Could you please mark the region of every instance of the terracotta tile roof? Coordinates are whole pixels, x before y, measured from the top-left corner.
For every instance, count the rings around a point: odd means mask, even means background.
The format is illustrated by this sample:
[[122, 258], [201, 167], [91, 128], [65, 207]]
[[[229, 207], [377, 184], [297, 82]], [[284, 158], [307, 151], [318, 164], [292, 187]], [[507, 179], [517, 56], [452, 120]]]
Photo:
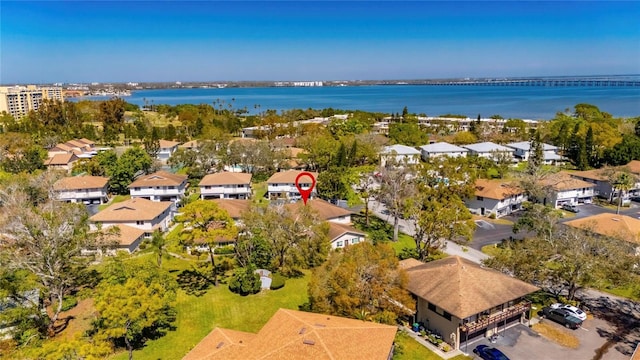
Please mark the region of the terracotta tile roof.
[[85, 143], [75, 140], [70, 140], [65, 143], [65, 144], [72, 147], [76, 147], [82, 149], [89, 147]]
[[516, 182], [511, 181], [497, 180], [477, 179], [475, 183], [476, 190], [474, 195], [493, 199], [502, 200], [514, 195], [519, 195], [523, 193], [523, 190], [519, 188]]
[[250, 173], [223, 172], [222, 172], [219, 173], [208, 174], [200, 181], [199, 186], [227, 185], [240, 184], [250, 184], [252, 176]]
[[77, 140], [83, 143], [91, 146], [95, 145], [95, 142], [91, 140], [84, 138], [79, 139]]
[[71, 153], [66, 153], [62, 154], [56, 154], [52, 157], [48, 159], [44, 162], [44, 165], [49, 166], [63, 165], [67, 165], [79, 159], [75, 154]]
[[159, 140], [160, 148], [164, 149], [169, 148], [171, 148], [179, 145], [179, 142], [172, 141], [162, 139], [164, 140]]
[[198, 140], [193, 140], [184, 143], [178, 146], [181, 148], [184, 148], [193, 149], [197, 148], [198, 144]]
[[565, 222], [566, 225], [578, 228], [589, 230], [601, 235], [608, 236], [621, 239], [626, 241], [640, 244], [640, 220], [624, 215], [620, 215], [609, 213], [602, 213], [600, 214], [586, 217]]
[[296, 359], [333, 360], [338, 359], [361, 360], [388, 360], [391, 351], [397, 327], [341, 317], [291, 310], [279, 309], [248, 345], [215, 359], [258, 359], [262, 360], [271, 359]]
[[447, 258], [426, 263], [421, 265], [416, 265], [414, 260], [404, 260], [400, 262], [405, 269], [409, 279], [408, 286], [410, 292], [424, 299], [461, 319], [465, 318], [539, 290], [536, 286], [511, 277], [492, 269], [485, 268], [466, 259], [456, 256], [452, 256]]
[[109, 178], [97, 176], [76, 176], [74, 177], [66, 177], [59, 180], [54, 184], [54, 190], [60, 191], [62, 190], [91, 189], [102, 188], [106, 186], [109, 180]]
[[[290, 184], [295, 183], [296, 177], [303, 171], [292, 170], [286, 171], [278, 172], [272, 175], [267, 181], [268, 184]], [[318, 173], [312, 172], [311, 173], [317, 180], [318, 176]], [[301, 178], [301, 180], [308, 180], [307, 176]]]
[[307, 205], [300, 201], [294, 203], [290, 203], [285, 205], [292, 213], [296, 213], [300, 208], [302, 206], [309, 206], [313, 209], [318, 213], [320, 219], [325, 221], [338, 218], [344, 216], [348, 216], [354, 213], [346, 209], [339, 207], [321, 199], [311, 199], [307, 201]]
[[225, 358], [231, 353], [238, 350], [238, 348], [246, 347], [248, 343], [256, 337], [256, 334], [220, 328], [215, 328], [185, 356], [182, 360], [199, 360], [220, 359]]
[[625, 165], [632, 173], [640, 175], [640, 161], [638, 160], [633, 160], [626, 165]]
[[557, 173], [549, 175], [542, 179], [541, 179], [540, 183], [545, 186], [548, 186], [557, 191], [569, 190], [587, 188], [591, 188], [596, 186], [595, 184], [581, 180], [571, 176], [571, 174], [566, 172], [561, 171]]
[[348, 233], [360, 235], [365, 237], [366, 234], [349, 225], [332, 222], [328, 222], [329, 224], [329, 239], [332, 241], [342, 235]]
[[636, 346], [635, 350], [630, 360], [640, 360], [640, 341]]
[[141, 187], [169, 186], [178, 186], [188, 179], [188, 175], [183, 175], [175, 174], [164, 171], [159, 171], [154, 173], [140, 177], [128, 186], [128, 188]]
[[60, 143], [54, 147], [49, 150], [49, 151], [53, 152], [54, 151], [61, 151], [70, 152], [74, 149], [72, 147], [66, 144]]
[[145, 231], [131, 226], [119, 224], [120, 225], [113, 225], [120, 229], [120, 234], [118, 239], [119, 245], [128, 247], [145, 234]]
[[94, 222], [110, 222], [143, 221], [148, 221], [154, 219], [172, 206], [173, 202], [156, 202], [142, 198], [135, 198], [113, 204], [101, 211], [91, 217], [90, 220]]
[[233, 199], [213, 199], [214, 202], [221, 208], [227, 211], [232, 218], [236, 220], [240, 218], [242, 214], [250, 209], [251, 204], [251, 200]]

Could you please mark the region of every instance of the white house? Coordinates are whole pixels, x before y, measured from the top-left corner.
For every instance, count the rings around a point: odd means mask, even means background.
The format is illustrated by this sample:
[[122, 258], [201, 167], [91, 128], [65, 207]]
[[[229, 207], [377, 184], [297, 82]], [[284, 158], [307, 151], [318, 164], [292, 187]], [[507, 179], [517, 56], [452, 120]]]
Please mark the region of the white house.
[[[102, 229], [106, 231], [104, 233], [109, 233], [111, 228], [117, 228], [117, 236], [114, 238], [112, 243], [107, 246], [107, 254], [115, 254], [115, 250], [120, 250], [132, 253], [137, 250], [139, 246], [145, 238], [146, 231], [139, 228], [134, 227], [122, 224], [108, 226]], [[85, 254], [95, 252], [99, 252], [102, 250], [90, 249], [86, 249], [82, 252]]]
[[396, 145], [387, 146], [382, 150], [380, 154], [381, 160], [381, 165], [385, 166], [389, 163], [399, 166], [404, 165], [414, 165], [419, 163], [421, 153], [415, 148], [403, 145], [396, 144]]
[[595, 184], [572, 177], [568, 172], [560, 172], [558, 173], [549, 175], [539, 181], [542, 185], [548, 189], [546, 198], [538, 199], [546, 205], [548, 204], [557, 207], [564, 205], [576, 205], [580, 204], [591, 203], [595, 194]]
[[75, 177], [66, 177], [59, 180], [54, 184], [54, 189], [56, 192], [59, 200], [67, 202], [93, 204], [102, 204], [108, 201], [107, 189], [109, 179], [105, 177], [95, 176], [77, 176]]
[[343, 248], [347, 246], [359, 243], [365, 241], [366, 235], [362, 232], [349, 225], [333, 222], [329, 221], [329, 236], [331, 244], [332, 249]]
[[514, 183], [501, 180], [497, 180], [477, 179], [475, 185], [475, 198], [465, 199], [465, 203], [467, 207], [472, 213], [485, 216], [489, 216], [494, 213], [496, 217], [505, 216], [522, 208], [522, 203], [526, 201], [526, 197], [523, 190]]
[[[506, 144], [506, 146], [513, 149], [513, 154], [515, 158], [519, 161], [528, 161], [530, 154], [531, 150], [530, 148], [532, 143], [524, 141], [522, 142], [517, 142]], [[543, 161], [544, 164], [556, 164], [565, 162], [566, 159], [559, 155], [557, 147], [546, 143], [542, 143], [544, 160]]]
[[[267, 181], [268, 189], [268, 197], [271, 199], [287, 199], [300, 200], [301, 198], [300, 194], [295, 184], [296, 178], [302, 171], [291, 170], [274, 173]], [[312, 185], [312, 180], [307, 176], [302, 176], [300, 179], [300, 186], [304, 189], [309, 189]], [[310, 198], [316, 197], [316, 187], [313, 187]], [[317, 181], [318, 174], [313, 172], [311, 173]]]
[[247, 199], [251, 197], [251, 188], [250, 184], [252, 175], [248, 173], [221, 172], [207, 175], [200, 181], [199, 186], [201, 195], [201, 199], [221, 198], [222, 199]]
[[92, 230], [96, 230], [99, 224], [104, 229], [110, 226], [121, 225], [125, 225], [140, 229], [145, 231], [145, 237], [150, 237], [154, 230], [166, 231], [172, 218], [172, 213], [171, 208], [174, 203], [165, 201], [152, 201], [142, 198], [132, 198], [123, 202], [116, 203], [111, 205], [105, 209], [90, 217], [91, 222], [90, 226]]
[[422, 159], [426, 161], [430, 159], [446, 156], [451, 157], [466, 157], [469, 150], [455, 145], [444, 142], [435, 143], [421, 146], [420, 148]]
[[164, 171], [158, 171], [158, 172], [140, 177], [128, 186], [132, 198], [143, 198], [154, 201], [171, 201], [175, 203], [181, 200], [184, 196], [187, 185], [187, 175], [182, 175], [174, 174]]
[[496, 161], [498, 156], [504, 156], [509, 158], [513, 158], [513, 149], [508, 147], [503, 146], [492, 142], [484, 142], [482, 143], [471, 144], [467, 145], [463, 145], [463, 147], [469, 150], [469, 155], [481, 157]]
[[178, 148], [179, 142], [172, 141], [166, 140], [159, 140], [160, 147], [158, 152], [157, 155], [157, 159], [166, 162], [171, 156]]

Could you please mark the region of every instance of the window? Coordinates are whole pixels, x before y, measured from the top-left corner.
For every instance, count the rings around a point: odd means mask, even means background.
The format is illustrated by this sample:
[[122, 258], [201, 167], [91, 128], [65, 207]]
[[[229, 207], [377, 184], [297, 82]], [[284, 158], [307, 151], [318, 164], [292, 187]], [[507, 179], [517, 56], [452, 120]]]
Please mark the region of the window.
[[211, 189], [211, 186], [205, 186], [204, 188], [208, 190], [209, 189]]
[[169, 186], [169, 189], [175, 189], [175, 186]]
[[143, 221], [136, 221], [136, 225], [144, 225], [145, 222]]
[[353, 238], [351, 241], [352, 244], [357, 244], [359, 241], [359, 239], [357, 238]]
[[452, 315], [449, 313], [445, 311], [444, 310], [443, 317], [446, 319], [450, 321], [452, 320]]
[[343, 245], [343, 241], [338, 241], [337, 243], [337, 247], [342, 247]]
[[477, 200], [479, 201], [483, 201], [485, 199], [481, 196], [477, 196]]
[[136, 191], [140, 191], [140, 187], [135, 187], [134, 190]]
[[428, 309], [434, 312], [436, 312], [436, 306], [434, 304], [430, 303], [428, 303]]

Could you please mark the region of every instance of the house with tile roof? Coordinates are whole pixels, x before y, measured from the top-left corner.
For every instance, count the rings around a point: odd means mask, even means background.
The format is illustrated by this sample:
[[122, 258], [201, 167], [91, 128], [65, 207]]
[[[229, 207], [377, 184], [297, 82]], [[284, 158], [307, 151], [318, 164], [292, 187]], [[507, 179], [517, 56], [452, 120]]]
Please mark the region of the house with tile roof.
[[[556, 165], [567, 162], [565, 158], [558, 154], [558, 149], [556, 146], [544, 143], [542, 143], [543, 151], [543, 163]], [[504, 145], [513, 149], [513, 154], [517, 161], [528, 161], [531, 151], [531, 142], [527, 141], [520, 142], [514, 142]]]
[[69, 154], [73, 153], [80, 158], [90, 158], [96, 154], [95, 143], [92, 141], [84, 138], [80, 139], [70, 140], [64, 143], [59, 143], [55, 146], [47, 151], [50, 158], [56, 155], [61, 154]]
[[108, 184], [109, 178], [98, 176], [77, 176], [61, 178], [54, 185], [54, 190], [57, 194], [59, 200], [67, 202], [93, 204], [102, 204], [108, 202]]
[[156, 156], [157, 159], [166, 162], [176, 150], [177, 150], [180, 143], [178, 142], [167, 140], [159, 140], [160, 147]]
[[527, 199], [524, 191], [515, 182], [496, 179], [492, 180], [482, 179], [477, 179], [475, 183], [475, 197], [465, 199], [465, 204], [471, 213], [484, 216], [489, 216], [494, 213], [496, 217], [501, 217], [522, 209], [522, 205]]
[[291, 213], [295, 213], [299, 211], [302, 206], [310, 206], [318, 215], [321, 220], [329, 222], [329, 238], [332, 249], [341, 248], [367, 240], [366, 239], [366, 234], [358, 230], [352, 226], [351, 218], [352, 212], [346, 209], [339, 207], [321, 199], [313, 199], [308, 201], [306, 205], [301, 202], [292, 203], [286, 205]]
[[208, 174], [200, 181], [199, 186], [201, 195], [201, 199], [211, 199], [215, 198], [228, 199], [249, 199], [251, 196], [251, 181], [252, 175], [249, 173], [225, 172], [219, 172], [221, 173]]
[[[301, 198], [300, 194], [295, 184], [296, 178], [303, 171], [291, 170], [274, 173], [267, 181], [268, 190], [267, 192], [269, 199], [283, 199], [300, 200]], [[312, 187], [312, 180], [307, 176], [300, 177], [300, 184], [304, 190]], [[314, 198], [316, 195], [316, 187], [314, 187], [309, 198]], [[318, 173], [312, 172], [311, 173], [317, 181]]]
[[610, 179], [618, 172], [624, 169], [637, 178], [633, 188], [624, 195], [623, 199], [627, 199], [631, 197], [640, 197], [640, 161], [634, 160], [627, 164], [619, 167], [606, 169], [607, 168], [582, 171], [574, 171], [570, 172], [571, 176], [578, 179], [595, 184], [595, 194], [599, 197], [612, 201], [618, 197], [618, 192], [611, 183]]
[[513, 149], [508, 147], [504, 146], [491, 142], [485, 142], [479, 143], [465, 145], [461, 146], [469, 150], [469, 155], [474, 156], [483, 157], [495, 161], [497, 160], [497, 157], [504, 156], [511, 159], [515, 162], [515, 158], [513, 158]]
[[340, 359], [359, 360], [389, 360], [392, 356], [397, 327], [393, 326], [329, 315], [283, 309], [279, 309], [262, 328], [257, 334], [247, 333], [216, 328], [186, 355], [182, 360], [212, 360], [217, 359], [234, 360], [239, 359], [250, 360], [301, 359], [328, 360]]
[[184, 196], [187, 185], [187, 175], [181, 175], [163, 171], [159, 171], [154, 173], [142, 176], [137, 179], [128, 186], [132, 198], [142, 198], [154, 201], [169, 201], [176, 203], [181, 200]]
[[602, 236], [625, 241], [634, 245], [636, 249], [636, 254], [640, 256], [640, 220], [626, 215], [607, 213], [600, 214], [581, 218], [565, 222], [565, 225], [589, 231]]
[[408, 146], [397, 144], [393, 145], [384, 147], [380, 154], [380, 162], [381, 166], [394, 165], [392, 166], [414, 165], [418, 164], [420, 160], [421, 152], [415, 148]]
[[444, 142], [431, 143], [433, 144], [424, 145], [420, 147], [421, 156], [424, 161], [429, 161], [427, 160], [446, 156], [449, 157], [466, 157], [469, 151], [468, 149]]
[[250, 210], [251, 204], [251, 200], [241, 199], [222, 199], [218, 198], [212, 200], [222, 209], [226, 210], [230, 217], [237, 223], [241, 221], [242, 214]]
[[557, 173], [548, 175], [540, 180], [540, 184], [547, 189], [545, 198], [538, 200], [546, 205], [550, 205], [557, 208], [563, 205], [575, 205], [592, 203], [595, 193], [595, 184], [573, 177], [570, 173], [562, 171]]
[[125, 225], [143, 230], [146, 237], [150, 237], [153, 231], [158, 230], [163, 232], [167, 230], [170, 222], [173, 218], [173, 214], [171, 210], [173, 203], [166, 201], [151, 201], [144, 198], [132, 198], [122, 202], [112, 204], [106, 208], [89, 218], [91, 230], [95, 230], [100, 226], [104, 228], [117, 225]]
[[463, 348], [471, 340], [496, 333], [498, 329], [525, 322], [531, 308], [531, 303], [525, 300], [525, 296], [539, 290], [537, 287], [492, 269], [486, 268], [469, 260], [456, 256], [450, 257], [426, 263], [413, 259], [400, 261], [400, 267], [406, 271], [408, 278], [408, 290], [416, 297], [416, 317], [426, 328], [440, 333], [444, 341], [448, 343], [455, 349]]
[[[112, 254], [116, 251], [125, 251], [129, 253], [132, 253], [137, 250], [139, 246], [144, 240], [146, 236], [145, 230], [138, 228], [122, 224], [112, 226], [117, 228], [117, 235], [115, 239], [114, 243], [107, 252]], [[108, 229], [103, 228], [104, 231]]]
[[75, 162], [79, 160], [79, 158], [76, 154], [72, 153], [65, 153], [61, 154], [56, 154], [44, 161], [44, 165], [49, 169], [53, 169], [62, 170], [69, 172], [71, 171]]

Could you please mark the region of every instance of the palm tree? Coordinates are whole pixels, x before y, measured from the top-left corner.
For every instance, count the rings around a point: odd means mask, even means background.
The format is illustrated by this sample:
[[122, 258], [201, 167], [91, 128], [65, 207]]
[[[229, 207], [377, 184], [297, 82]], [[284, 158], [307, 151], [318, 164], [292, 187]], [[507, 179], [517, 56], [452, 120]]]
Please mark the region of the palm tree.
[[166, 246], [166, 240], [162, 233], [158, 229], [152, 233], [151, 245], [157, 258], [157, 264], [160, 269], [162, 266], [162, 257], [168, 253]]
[[618, 204], [616, 214], [619, 214], [622, 203], [623, 197], [625, 193], [632, 189], [635, 183], [635, 179], [631, 175], [630, 173], [626, 172], [622, 172], [617, 175], [614, 182], [613, 186], [618, 192]]

